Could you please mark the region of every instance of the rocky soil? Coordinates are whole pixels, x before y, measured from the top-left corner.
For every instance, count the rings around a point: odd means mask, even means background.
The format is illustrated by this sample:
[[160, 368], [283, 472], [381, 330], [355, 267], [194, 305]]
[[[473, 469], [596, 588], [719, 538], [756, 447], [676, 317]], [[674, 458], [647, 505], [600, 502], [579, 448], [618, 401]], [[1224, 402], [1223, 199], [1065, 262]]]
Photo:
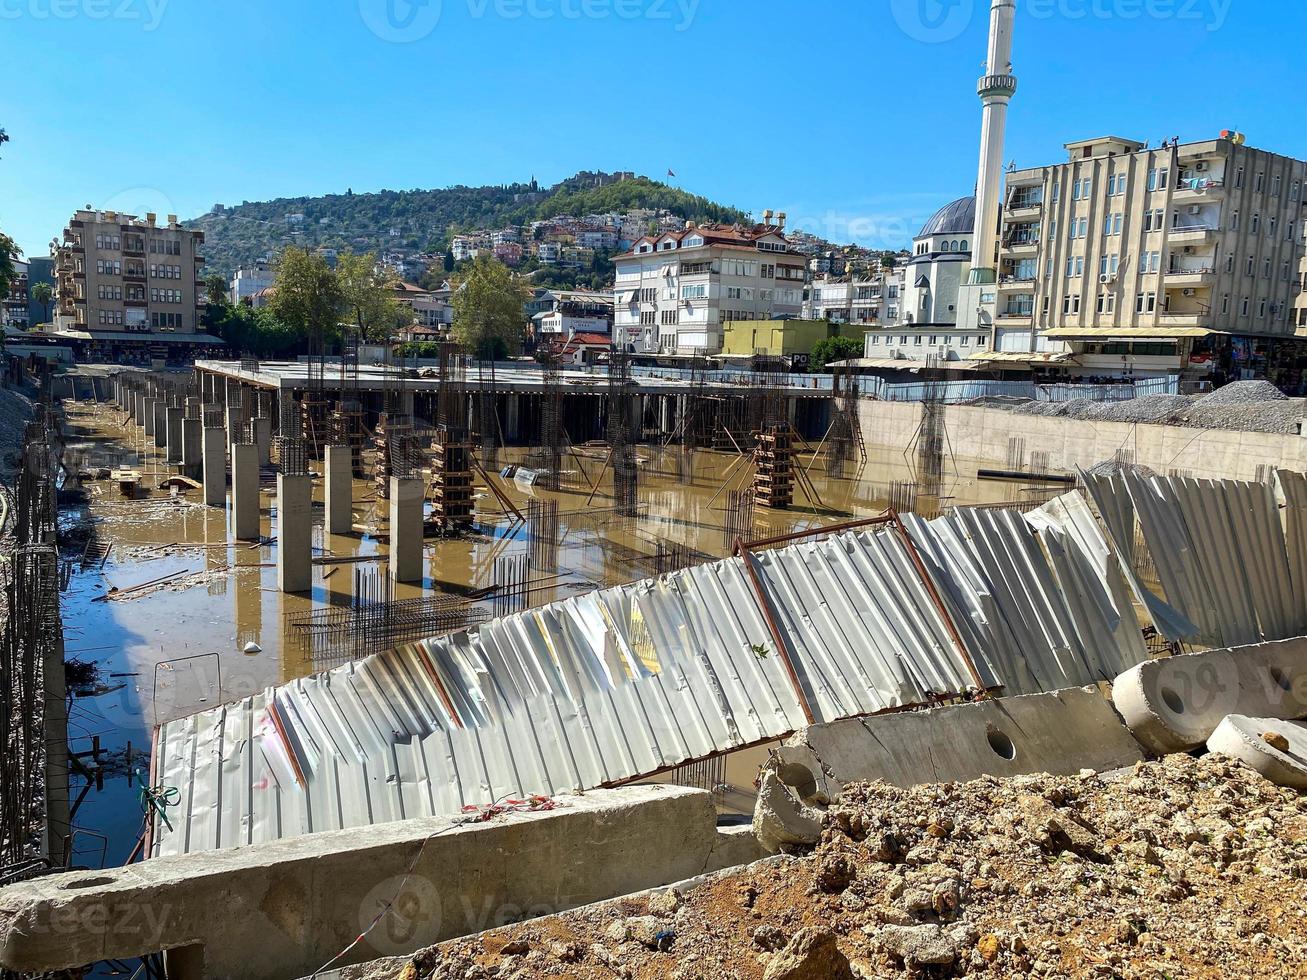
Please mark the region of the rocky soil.
[[711, 879], [681, 895], [668, 890], [521, 924], [427, 950], [405, 965], [349, 972], [347, 976], [411, 980], [514, 980], [539, 977], [782, 980], [846, 980], [857, 977], [934, 977], [1253, 978], [1307, 976], [1307, 797], [1275, 787], [1236, 762], [1180, 755], [1105, 777], [1025, 777], [903, 790], [877, 783], [852, 787], [828, 814], [822, 841], [812, 854], [775, 859]]

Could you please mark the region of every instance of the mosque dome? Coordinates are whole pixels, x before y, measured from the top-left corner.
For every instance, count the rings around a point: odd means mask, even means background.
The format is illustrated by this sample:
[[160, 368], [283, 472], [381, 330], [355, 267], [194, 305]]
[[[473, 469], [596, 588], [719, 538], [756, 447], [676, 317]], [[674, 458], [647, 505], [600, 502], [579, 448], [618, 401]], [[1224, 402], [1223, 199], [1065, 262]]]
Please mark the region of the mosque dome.
[[919, 239], [939, 235], [965, 234], [972, 235], [975, 230], [976, 197], [968, 196], [954, 201], [937, 211], [916, 236]]

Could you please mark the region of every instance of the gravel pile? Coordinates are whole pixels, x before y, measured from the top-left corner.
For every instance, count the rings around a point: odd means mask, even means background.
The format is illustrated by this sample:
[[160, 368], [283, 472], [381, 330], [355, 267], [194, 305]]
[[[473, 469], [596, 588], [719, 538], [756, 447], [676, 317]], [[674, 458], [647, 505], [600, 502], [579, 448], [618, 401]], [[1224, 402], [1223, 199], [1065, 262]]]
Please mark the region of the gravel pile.
[[739, 869], [690, 890], [611, 902], [447, 943], [405, 962], [350, 968], [344, 976], [361, 980], [525, 980], [540, 977], [649, 980], [845, 980], [886, 977], [1266, 978], [1307, 975], [1307, 797], [1275, 787], [1250, 770], [1221, 758], [1180, 755], [1105, 778], [1033, 776], [901, 789], [879, 783], [850, 787], [828, 815], [822, 841], [811, 855]]
[[1274, 402], [1289, 400], [1287, 396], [1271, 383], [1262, 380], [1232, 382], [1199, 399], [1198, 404], [1204, 406], [1241, 405], [1252, 403]]
[[1025, 402], [1011, 409], [1016, 414], [1091, 421], [1178, 425], [1200, 428], [1288, 434], [1298, 434], [1304, 418], [1304, 400], [1290, 398], [1267, 381], [1242, 381], [1232, 383], [1198, 399], [1177, 395], [1153, 395], [1122, 401]]

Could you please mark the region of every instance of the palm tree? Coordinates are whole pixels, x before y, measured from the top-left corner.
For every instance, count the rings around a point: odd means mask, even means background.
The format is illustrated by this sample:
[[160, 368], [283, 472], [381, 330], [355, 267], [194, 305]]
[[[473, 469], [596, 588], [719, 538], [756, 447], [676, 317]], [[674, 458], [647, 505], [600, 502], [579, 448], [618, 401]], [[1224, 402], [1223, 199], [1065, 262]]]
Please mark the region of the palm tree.
[[50, 309], [54, 296], [54, 291], [51, 284], [47, 282], [38, 282], [31, 287], [30, 292], [31, 299], [43, 306], [43, 323], [50, 323]]

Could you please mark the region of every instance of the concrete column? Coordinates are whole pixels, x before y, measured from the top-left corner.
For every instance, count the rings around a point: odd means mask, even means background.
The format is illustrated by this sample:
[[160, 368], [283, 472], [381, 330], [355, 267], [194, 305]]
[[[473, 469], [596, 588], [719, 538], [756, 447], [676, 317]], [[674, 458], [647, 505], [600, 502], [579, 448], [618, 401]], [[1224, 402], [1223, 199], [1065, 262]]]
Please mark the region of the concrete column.
[[225, 413], [227, 438], [230, 445], [234, 446], [245, 441], [241, 432], [243, 415], [241, 408], [235, 405], [229, 400], [227, 404]]
[[284, 592], [300, 593], [310, 591], [312, 586], [312, 478], [306, 475], [293, 475], [279, 474], [277, 478], [277, 579], [279, 589]]
[[166, 460], [170, 463], [181, 463], [183, 451], [182, 441], [183, 433], [184, 409], [180, 407], [170, 406], [166, 408]]
[[204, 499], [207, 506], [222, 507], [226, 504], [227, 477], [226, 472], [226, 450], [225, 431], [220, 428], [203, 429], [202, 444]]
[[182, 457], [181, 461], [185, 475], [196, 479], [201, 475], [203, 460], [203, 420], [197, 417], [182, 419]]
[[403, 583], [421, 582], [423, 578], [423, 522], [424, 486], [421, 479], [412, 477], [390, 477], [390, 537], [389, 568], [392, 581]]
[[661, 411], [661, 426], [664, 434], [669, 435], [675, 430], [675, 402], [672, 397], [664, 395], [660, 397]]
[[157, 400], [150, 397], [143, 397], [143, 417], [141, 421], [147, 436], [154, 437], [156, 430], [155, 424]]
[[188, 397], [185, 402], [185, 417], [189, 419], [201, 419], [202, 403], [198, 397]]
[[232, 446], [232, 485], [234, 536], [240, 540], [257, 540], [260, 536], [260, 470], [257, 457], [257, 449], [253, 444], [242, 443]]
[[159, 397], [155, 402], [152, 413], [154, 445], [158, 448], [165, 448], [167, 444], [167, 402]]
[[326, 533], [332, 535], [343, 535], [352, 533], [352, 456], [350, 446], [331, 445], [326, 447], [324, 463], [325, 477], [325, 497]]
[[270, 461], [270, 456], [272, 441], [272, 419], [268, 416], [259, 416], [254, 419], [254, 427], [255, 443], [258, 449], [260, 465], [268, 465]]

